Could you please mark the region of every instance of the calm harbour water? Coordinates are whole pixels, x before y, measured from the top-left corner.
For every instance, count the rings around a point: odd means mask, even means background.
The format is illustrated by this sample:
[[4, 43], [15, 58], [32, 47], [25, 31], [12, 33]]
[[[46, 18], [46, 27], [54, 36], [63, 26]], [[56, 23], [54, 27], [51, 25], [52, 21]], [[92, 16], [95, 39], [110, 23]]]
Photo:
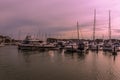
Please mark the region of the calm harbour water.
[[99, 51], [98, 53], [89, 51], [89, 52], [85, 54], [81, 54], [75, 53], [74, 54], [66, 53], [65, 54], [63, 50], [55, 51], [46, 51], [42, 52], [38, 51], [18, 51], [17, 47], [15, 46], [8, 46], [4, 47], [0, 47], [0, 80], [120, 80], [120, 54], [118, 51], [117, 55], [113, 56], [111, 53]]

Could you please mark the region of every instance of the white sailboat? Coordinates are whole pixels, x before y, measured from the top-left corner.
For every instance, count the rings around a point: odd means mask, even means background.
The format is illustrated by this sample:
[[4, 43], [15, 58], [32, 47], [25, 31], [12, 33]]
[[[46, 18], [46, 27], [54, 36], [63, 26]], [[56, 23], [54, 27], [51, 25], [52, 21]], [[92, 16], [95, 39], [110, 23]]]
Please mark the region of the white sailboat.
[[89, 45], [89, 49], [92, 50], [98, 50], [98, 45], [95, 41], [95, 37], [96, 29], [96, 10], [94, 10], [94, 17], [93, 30], [93, 40]]
[[79, 24], [77, 20], [77, 35], [78, 39], [77, 43], [71, 42], [65, 46], [65, 52], [77, 52], [78, 49], [78, 45], [77, 45], [79, 42]]
[[83, 52], [85, 50], [85, 46], [83, 42], [84, 41], [80, 41], [79, 36], [79, 23], [77, 21], [77, 34], [78, 40], [75, 44], [75, 42], [69, 43], [70, 44], [65, 47], [66, 51], [71, 52]]
[[108, 32], [109, 34], [108, 35], [109, 39], [108, 42], [104, 42], [103, 47], [103, 51], [112, 51], [113, 47], [113, 45], [111, 39], [111, 11], [109, 9], [109, 22], [108, 27], [109, 25]]

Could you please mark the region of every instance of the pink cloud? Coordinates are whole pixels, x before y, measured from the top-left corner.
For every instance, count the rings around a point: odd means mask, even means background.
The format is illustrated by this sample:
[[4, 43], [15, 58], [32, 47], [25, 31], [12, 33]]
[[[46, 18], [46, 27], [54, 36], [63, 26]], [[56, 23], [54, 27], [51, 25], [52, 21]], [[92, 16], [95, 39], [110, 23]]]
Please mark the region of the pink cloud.
[[[119, 17], [120, 12], [119, 7], [120, 7], [119, 3], [120, 1], [118, 0], [77, 0], [0, 0], [0, 32], [13, 33], [13, 31], [18, 30], [19, 32], [19, 29], [26, 33], [33, 33], [40, 29], [42, 31], [45, 33], [50, 32], [56, 33], [57, 32], [59, 33], [66, 32], [66, 35], [70, 36], [69, 34], [71, 31], [75, 31], [76, 27], [76, 21], [79, 21], [80, 26], [83, 31], [87, 31], [86, 30], [92, 35], [93, 19], [93, 11], [96, 7], [97, 13], [97, 19], [96, 28], [99, 28], [99, 31], [97, 31], [97, 34], [101, 36], [100, 34], [102, 33], [106, 33], [108, 29], [107, 30], [108, 24], [108, 12], [109, 8], [111, 10], [112, 22], [112, 29], [120, 29], [119, 27], [120, 23], [119, 25], [120, 18]], [[118, 33], [113, 31], [112, 35], [118, 35]], [[86, 36], [84, 33], [82, 34]], [[16, 35], [16, 34], [17, 33], [13, 34]], [[67, 33], [68, 32], [68, 35]]]

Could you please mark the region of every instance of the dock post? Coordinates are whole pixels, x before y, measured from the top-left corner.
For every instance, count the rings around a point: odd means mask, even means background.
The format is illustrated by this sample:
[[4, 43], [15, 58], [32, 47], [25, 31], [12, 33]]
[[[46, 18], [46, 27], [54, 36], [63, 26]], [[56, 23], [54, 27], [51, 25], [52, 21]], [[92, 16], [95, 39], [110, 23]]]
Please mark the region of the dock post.
[[117, 54], [116, 46], [114, 44], [113, 49], [113, 50], [112, 54], [115, 55]]

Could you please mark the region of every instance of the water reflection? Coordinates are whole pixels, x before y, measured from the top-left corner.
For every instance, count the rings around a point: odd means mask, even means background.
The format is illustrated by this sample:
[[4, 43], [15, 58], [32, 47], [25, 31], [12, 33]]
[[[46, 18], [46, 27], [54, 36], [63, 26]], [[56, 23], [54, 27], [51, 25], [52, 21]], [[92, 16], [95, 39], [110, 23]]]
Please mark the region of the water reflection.
[[83, 60], [87, 57], [85, 56], [89, 54], [89, 52], [85, 53], [65, 53], [64, 50], [60, 50], [56, 51], [52, 50], [46, 51], [32, 51], [22, 50], [18, 50], [19, 56], [22, 55], [24, 60], [25, 60], [26, 63], [30, 63], [31, 61], [30, 56], [36, 55], [37, 53], [37, 56], [42, 57], [42, 58], [47, 56], [50, 60], [52, 62], [53, 62], [58, 58], [62, 60], [63, 61], [66, 59], [72, 59], [76, 61]]
[[85, 60], [86, 56], [90, 53], [89, 52], [85, 53], [78, 53], [68, 52], [64, 52], [64, 57], [72, 59], [75, 61]]
[[49, 51], [48, 54], [52, 63], [53, 61], [54, 63], [55, 59], [54, 61], [55, 55], [54, 51]]
[[[52, 62], [54, 62], [54, 57], [57, 57], [55, 55], [61, 54], [62, 61], [63, 60], [65, 60], [65, 56], [67, 59], [68, 57], [72, 59], [76, 59], [77, 62], [78, 58], [80, 60], [84, 60], [89, 53], [93, 53], [94, 54], [99, 55], [100, 52], [93, 51], [89, 51], [86, 53], [74, 53], [66, 52], [63, 50], [53, 51], [55, 50], [43, 51], [32, 51], [22, 50], [18, 50], [18, 53], [23, 55], [24, 58], [27, 63], [31, 62], [30, 61], [29, 58], [31, 55], [40, 54], [38, 55], [42, 54], [41, 57], [49, 56]], [[114, 62], [115, 61], [117, 56], [117, 53], [114, 53], [110, 52], [112, 53], [108, 52], [103, 52], [103, 56], [104, 55], [110, 58], [113, 57]]]
[[103, 56], [104, 55], [110, 58], [112, 57], [113, 59], [113, 61], [115, 61], [118, 54], [118, 52], [113, 52], [105, 51], [107, 52], [103, 52]]
[[78, 59], [82, 60], [85, 59], [86, 55], [87, 54], [78, 54]]
[[19, 55], [18, 53], [19, 58], [21, 55], [22, 57], [26, 63], [31, 63], [31, 61], [30, 56], [38, 53], [39, 52], [34, 51], [22, 50], [18, 50]]
[[[0, 54], [1, 55], [0, 58], [0, 79], [5, 80], [45, 80], [85, 80], [119, 80], [120, 78], [120, 56], [118, 51], [118, 53], [114, 53], [99, 51], [98, 52], [94, 51], [89, 51], [86, 53], [67, 53], [63, 51], [65, 50], [60, 50], [56, 51], [52, 50], [42, 51], [16, 51], [18, 50], [14, 47], [10, 48], [6, 48], [9, 50], [7, 52], [5, 47], [2, 51]], [[2, 66], [5, 65], [10, 65], [6, 67], [4, 67]], [[7, 76], [9, 78], [4, 78]], [[15, 77], [16, 75], [17, 77], [17, 78]], [[12, 72], [9, 72], [10, 71]]]
[[116, 55], [114, 55], [113, 58], [114, 62], [116, 59]]

